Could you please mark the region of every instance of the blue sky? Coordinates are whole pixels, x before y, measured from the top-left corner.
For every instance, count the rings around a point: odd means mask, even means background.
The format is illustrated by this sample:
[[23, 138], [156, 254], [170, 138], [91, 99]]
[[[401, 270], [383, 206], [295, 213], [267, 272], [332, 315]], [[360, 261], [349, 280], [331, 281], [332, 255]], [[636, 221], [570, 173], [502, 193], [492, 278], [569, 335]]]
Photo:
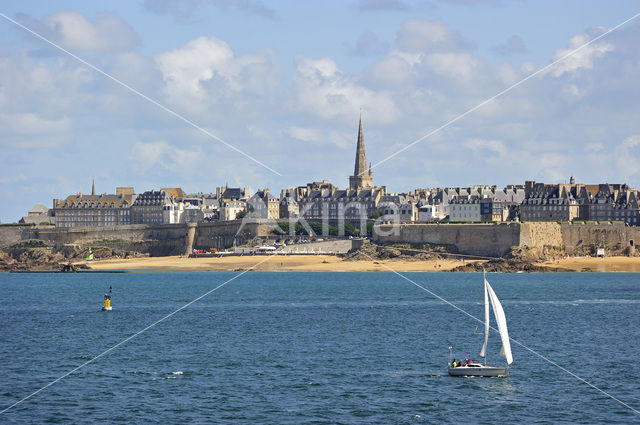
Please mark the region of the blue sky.
[[[0, 12], [37, 32], [283, 174], [278, 176], [0, 17], [0, 195], [5, 200], [0, 222], [16, 221], [38, 202], [46, 204], [75, 192], [89, 192], [94, 176], [98, 192], [112, 193], [116, 186], [134, 186], [137, 192], [177, 185], [189, 192], [212, 191], [220, 185], [285, 188], [324, 178], [343, 188], [353, 167], [358, 116], [362, 108], [368, 159], [375, 163], [640, 11], [638, 0], [586, 1], [426, 0], [363, 0], [324, 2], [237, 0], [190, 0], [178, 3], [166, 0], [114, 2], [57, 1], [3, 2]], [[640, 131], [640, 82], [640, 17], [487, 105], [374, 169], [374, 183], [399, 192], [421, 187], [522, 183], [527, 179], [549, 182], [565, 181], [573, 174], [580, 182], [624, 182], [639, 187]]]

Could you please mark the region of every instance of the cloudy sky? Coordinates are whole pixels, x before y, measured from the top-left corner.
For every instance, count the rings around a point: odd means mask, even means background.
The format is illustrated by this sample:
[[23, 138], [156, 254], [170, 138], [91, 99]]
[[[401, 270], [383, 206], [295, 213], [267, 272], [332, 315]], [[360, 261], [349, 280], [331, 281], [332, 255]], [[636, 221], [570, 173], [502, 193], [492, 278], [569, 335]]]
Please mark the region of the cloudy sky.
[[[283, 188], [325, 178], [344, 189], [353, 168], [358, 117], [362, 110], [368, 159], [375, 164], [374, 183], [398, 192], [421, 187], [522, 183], [528, 178], [551, 183], [564, 181], [574, 174], [579, 182], [624, 182], [640, 187], [640, 17], [388, 160], [395, 152], [640, 12], [639, 0], [513, 0], [352, 0], [336, 1], [186, 0], [179, 3], [169, 0], [92, 2], [80, 1], [9, 1], [0, 8], [0, 53], [0, 222], [16, 221], [38, 201], [50, 207], [52, 199], [89, 191], [94, 177], [98, 193], [113, 193], [116, 186], [134, 186], [137, 192], [177, 185], [188, 192], [213, 191], [219, 185]], [[109, 75], [111, 79], [7, 20], [11, 18]]]

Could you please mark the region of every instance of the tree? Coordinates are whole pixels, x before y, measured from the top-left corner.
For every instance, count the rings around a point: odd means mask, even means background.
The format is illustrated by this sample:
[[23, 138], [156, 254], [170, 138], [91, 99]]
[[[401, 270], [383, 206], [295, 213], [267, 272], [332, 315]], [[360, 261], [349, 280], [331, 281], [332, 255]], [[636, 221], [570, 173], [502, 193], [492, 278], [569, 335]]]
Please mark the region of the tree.
[[374, 209], [371, 213], [370, 212], [369, 219], [375, 220], [381, 217], [382, 216], [382, 212], [378, 209]]

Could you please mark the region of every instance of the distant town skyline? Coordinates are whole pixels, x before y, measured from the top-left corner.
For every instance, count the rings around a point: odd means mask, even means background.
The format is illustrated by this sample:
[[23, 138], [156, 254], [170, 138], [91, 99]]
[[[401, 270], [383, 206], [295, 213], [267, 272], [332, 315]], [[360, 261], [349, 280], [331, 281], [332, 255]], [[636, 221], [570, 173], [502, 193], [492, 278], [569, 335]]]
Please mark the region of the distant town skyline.
[[194, 1], [177, 3], [149, 0], [98, 4], [75, 1], [47, 2], [6, 2], [0, 12], [88, 62], [281, 174], [275, 173], [194, 128], [0, 16], [0, 195], [5, 200], [0, 222], [14, 222], [39, 202], [51, 208], [51, 200], [81, 191], [88, 193], [95, 177], [97, 193], [112, 192], [116, 186], [133, 186], [137, 192], [175, 186], [189, 193], [210, 191], [228, 182], [230, 186], [281, 189], [326, 179], [340, 188], [347, 188], [358, 134], [358, 116], [362, 114], [368, 161], [373, 163], [374, 186], [386, 185], [390, 192], [410, 191], [419, 187], [523, 184], [526, 179], [559, 184], [572, 176], [586, 184], [606, 182], [640, 186], [640, 115], [638, 70], [640, 66], [640, 20], [635, 19], [517, 88], [376, 167], [378, 162], [577, 47], [640, 12], [640, 3], [634, 0], [605, 3], [595, 1], [527, 2], [436, 0], [429, 1], [377, 0], [313, 3], [244, 1]]

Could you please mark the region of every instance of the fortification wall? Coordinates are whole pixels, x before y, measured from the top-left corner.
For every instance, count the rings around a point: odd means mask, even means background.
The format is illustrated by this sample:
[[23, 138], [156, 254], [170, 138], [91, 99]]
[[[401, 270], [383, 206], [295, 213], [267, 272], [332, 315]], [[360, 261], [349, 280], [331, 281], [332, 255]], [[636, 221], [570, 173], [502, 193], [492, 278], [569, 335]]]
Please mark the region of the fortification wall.
[[519, 246], [526, 247], [537, 247], [550, 246], [559, 247], [564, 245], [561, 225], [555, 222], [529, 222], [520, 224], [520, 229]]
[[178, 228], [174, 225], [160, 226], [136, 225], [126, 225], [124, 226], [86, 227], [62, 228], [33, 228], [29, 235], [30, 239], [52, 240], [57, 244], [81, 244], [104, 240], [115, 240], [136, 241], [160, 239], [171, 239], [182, 236], [187, 232], [183, 225]]
[[[464, 254], [483, 256], [503, 256], [513, 246], [541, 247], [546, 246], [563, 246], [568, 254], [579, 253], [604, 244], [607, 250], [622, 250], [640, 242], [640, 227], [627, 226], [623, 223], [526, 223], [475, 224], [402, 224], [394, 232], [390, 226], [377, 226], [372, 240], [381, 243], [409, 243], [416, 244], [427, 243], [447, 245]], [[257, 236], [270, 236], [274, 223], [265, 221], [247, 223], [237, 220], [225, 222], [199, 223], [196, 228], [191, 224], [192, 234], [188, 233], [189, 226], [185, 224], [159, 225], [155, 226], [141, 225], [102, 227], [67, 228], [23, 226], [0, 226], [0, 246], [5, 246], [29, 239], [53, 240], [58, 247], [64, 244], [75, 244], [79, 245], [95, 243], [146, 253], [155, 256], [185, 254], [191, 249], [228, 248], [233, 246], [235, 237], [237, 245], [242, 245]]]
[[266, 221], [244, 222], [240, 220], [205, 223], [198, 223], [193, 244], [193, 248], [207, 250], [211, 248], [223, 249], [228, 248], [233, 246], [235, 238], [236, 245], [241, 245], [257, 236], [269, 236], [274, 226], [272, 223]]
[[394, 232], [391, 225], [383, 225], [375, 230], [373, 240], [382, 243], [410, 243], [414, 244], [427, 243], [453, 246], [460, 253], [483, 256], [501, 256], [508, 252], [512, 246], [518, 246], [520, 235], [520, 225], [516, 223], [503, 224], [403, 224]]
[[605, 250], [620, 250], [632, 245], [635, 246], [640, 240], [640, 227], [632, 226], [628, 226], [621, 222], [597, 224], [593, 223], [588, 223], [572, 224], [567, 222], [559, 225], [561, 229], [562, 237], [562, 243], [569, 254], [583, 249], [590, 246], [596, 246], [600, 247], [604, 244]]
[[0, 248], [8, 246], [29, 238], [29, 231], [33, 229], [33, 226], [0, 226]]
[[[147, 225], [137, 225], [94, 227], [58, 228], [48, 226], [44, 227], [21, 227], [17, 229], [13, 227], [0, 227], [0, 241], [6, 245], [29, 239], [37, 239], [54, 242], [57, 247], [66, 244], [84, 245], [89, 244], [98, 244], [116, 247], [126, 250], [135, 250], [155, 256], [184, 254], [186, 247], [187, 228], [185, 224], [151, 226]], [[126, 246], [132, 247], [127, 249]]]

